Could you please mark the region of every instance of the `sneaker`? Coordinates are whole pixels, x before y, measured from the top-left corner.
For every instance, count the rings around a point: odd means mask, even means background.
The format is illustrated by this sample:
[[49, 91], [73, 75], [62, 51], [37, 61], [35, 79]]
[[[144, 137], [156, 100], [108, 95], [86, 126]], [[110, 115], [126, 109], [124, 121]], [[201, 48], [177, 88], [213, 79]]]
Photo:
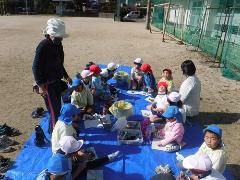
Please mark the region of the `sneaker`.
[[5, 173], [11, 165], [12, 163], [9, 158], [5, 158], [1, 156], [2, 159], [0, 159], [0, 173]]
[[12, 146], [17, 145], [17, 142], [9, 138], [5, 135], [1, 135], [3, 136], [0, 136], [0, 143], [5, 142], [8, 146]]
[[119, 156], [120, 151], [117, 151], [108, 155], [109, 161], [113, 161], [115, 159]]
[[165, 151], [168, 152], [173, 152], [177, 151], [181, 149], [181, 146], [177, 145], [169, 144], [165, 146]]
[[15, 149], [11, 147], [7, 144], [4, 142], [0, 142], [0, 153], [8, 153], [14, 151]]
[[5, 124], [0, 126], [0, 135], [15, 136], [17, 136], [21, 134], [22, 133], [18, 132], [20, 131], [7, 125], [6, 126], [6, 122]]
[[41, 118], [44, 114], [44, 109], [41, 107], [39, 107], [35, 109], [31, 114], [32, 118]]

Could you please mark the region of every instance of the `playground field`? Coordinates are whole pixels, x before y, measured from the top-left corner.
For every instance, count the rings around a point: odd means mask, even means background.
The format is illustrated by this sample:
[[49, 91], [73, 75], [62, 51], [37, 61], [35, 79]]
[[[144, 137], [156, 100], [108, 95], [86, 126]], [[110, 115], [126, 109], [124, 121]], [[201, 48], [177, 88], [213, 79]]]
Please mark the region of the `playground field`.
[[[145, 23], [129, 23], [115, 22], [111, 19], [93, 18], [63, 17], [69, 37], [64, 39], [63, 43], [65, 54], [65, 66], [70, 76], [74, 76], [77, 72], [82, 70], [85, 64], [89, 61], [93, 61], [105, 64], [112, 61], [125, 65], [132, 65], [132, 61], [138, 57], [143, 58], [145, 62], [152, 65], [156, 79], [160, 79], [162, 68], [170, 67], [173, 71], [174, 82], [178, 88], [184, 79], [180, 68], [181, 62], [187, 59], [191, 59], [196, 63], [197, 69], [197, 74], [202, 82], [201, 105], [201, 109], [200, 120], [203, 125], [214, 123], [218, 124], [223, 128], [224, 140], [228, 154], [228, 164], [234, 165], [235, 173], [239, 175], [240, 158], [239, 154], [240, 138], [240, 82], [233, 81], [222, 77], [219, 68], [212, 68], [213, 63], [205, 62], [211, 59], [197, 52], [187, 51], [185, 45], [178, 45], [175, 41], [168, 39], [164, 44], [161, 40], [162, 34], [156, 32], [151, 34], [145, 29]], [[43, 38], [42, 31], [50, 17], [46, 16], [1, 16], [0, 19], [0, 108], [0, 124], [6, 123], [20, 130], [23, 134], [15, 138], [20, 144], [16, 146], [17, 151], [3, 155], [15, 159], [22, 146], [33, 131], [35, 126], [39, 121], [31, 118], [31, 113], [33, 109], [39, 106], [45, 107], [42, 98], [34, 94], [32, 90], [33, 77], [31, 68], [35, 49], [39, 41]]]

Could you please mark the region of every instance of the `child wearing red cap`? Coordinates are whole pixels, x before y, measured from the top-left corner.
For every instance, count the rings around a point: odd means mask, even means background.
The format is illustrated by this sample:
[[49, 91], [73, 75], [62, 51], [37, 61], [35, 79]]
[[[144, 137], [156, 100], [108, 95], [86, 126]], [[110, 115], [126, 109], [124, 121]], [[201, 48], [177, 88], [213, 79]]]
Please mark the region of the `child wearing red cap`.
[[89, 70], [92, 74], [93, 72], [92, 77], [93, 95], [98, 96], [104, 94], [104, 86], [103, 88], [102, 83], [100, 75], [101, 71], [102, 71], [100, 67], [94, 64], [95, 65], [91, 65], [89, 69]]
[[164, 70], [163, 68], [163, 72], [162, 77], [159, 82], [166, 82], [168, 86], [168, 93], [172, 92], [174, 88], [173, 77], [172, 78], [172, 73], [171, 69], [167, 68], [165, 68]]
[[152, 116], [150, 116], [150, 122], [154, 122], [161, 121], [162, 119], [162, 113], [167, 109], [168, 105], [167, 99], [167, 95], [168, 89], [167, 91], [168, 86], [166, 82], [159, 82], [158, 85], [158, 94], [155, 98], [153, 103], [147, 107], [147, 109], [152, 111]]
[[156, 81], [154, 76], [150, 65], [148, 64], [143, 64], [140, 69], [143, 73], [143, 80], [144, 90], [150, 93], [153, 93], [155, 91], [156, 87]]
[[94, 64], [90, 66], [89, 70], [92, 74], [92, 90], [93, 88], [92, 92], [95, 98], [96, 98], [104, 100], [109, 100], [111, 99], [111, 95], [104, 86], [101, 78], [100, 74], [102, 71], [100, 67]]

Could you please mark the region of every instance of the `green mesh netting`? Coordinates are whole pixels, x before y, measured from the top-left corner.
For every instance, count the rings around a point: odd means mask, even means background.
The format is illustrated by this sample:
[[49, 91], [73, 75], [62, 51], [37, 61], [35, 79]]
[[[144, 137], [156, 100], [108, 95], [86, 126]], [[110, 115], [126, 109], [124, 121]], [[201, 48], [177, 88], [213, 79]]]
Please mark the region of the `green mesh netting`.
[[[211, 56], [221, 63], [222, 71], [223, 76], [236, 80], [240, 80], [240, 28], [239, 24], [240, 12], [240, 0], [212, 0], [208, 6], [202, 1], [189, 1], [191, 3], [186, 3], [187, 1], [169, 0], [171, 1], [159, 0], [153, 0], [154, 5], [152, 20], [152, 25], [162, 30], [165, 28], [166, 32], [200, 49]], [[167, 17], [168, 6], [163, 7], [160, 4], [169, 2], [171, 4], [168, 17]], [[166, 23], [164, 23], [164, 18], [166, 18]]]

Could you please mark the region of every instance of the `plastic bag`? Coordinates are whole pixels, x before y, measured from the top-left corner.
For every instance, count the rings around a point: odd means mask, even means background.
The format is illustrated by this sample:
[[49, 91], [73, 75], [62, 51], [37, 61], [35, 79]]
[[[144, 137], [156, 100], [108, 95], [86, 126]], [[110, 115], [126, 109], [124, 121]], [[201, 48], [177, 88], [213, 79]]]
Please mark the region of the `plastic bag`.
[[123, 117], [127, 118], [129, 116], [133, 114], [133, 107], [131, 103], [127, 102], [122, 100], [123, 101], [118, 101], [113, 104], [109, 109], [109, 110], [113, 115], [114, 117], [118, 118]]
[[115, 123], [112, 128], [112, 131], [119, 131], [123, 129], [127, 126], [127, 122], [126, 117], [122, 117], [118, 118], [118, 119]]

